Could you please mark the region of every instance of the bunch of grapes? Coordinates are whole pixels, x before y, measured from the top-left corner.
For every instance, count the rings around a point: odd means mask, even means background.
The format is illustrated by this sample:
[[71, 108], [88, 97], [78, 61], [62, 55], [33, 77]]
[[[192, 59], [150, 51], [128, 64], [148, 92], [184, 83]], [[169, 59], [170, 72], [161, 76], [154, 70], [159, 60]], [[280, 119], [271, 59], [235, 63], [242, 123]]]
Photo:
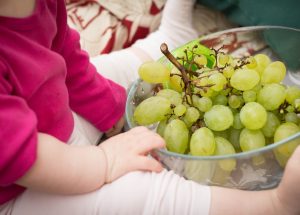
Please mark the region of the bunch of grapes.
[[[139, 75], [142, 80], [156, 85], [152, 96], [144, 100], [136, 107], [133, 118], [138, 125], [149, 125], [159, 123], [156, 130], [166, 141], [167, 150], [177, 153], [199, 156], [225, 155], [254, 150], [284, 139], [300, 131], [298, 114], [300, 110], [300, 89], [295, 86], [287, 86], [282, 83], [286, 74], [286, 68], [283, 62], [277, 61], [272, 62], [267, 55], [261, 54], [240, 58], [235, 58], [219, 49], [210, 49], [210, 53], [205, 55], [199, 53], [197, 45], [185, 49], [180, 57], [175, 57], [170, 53], [166, 44], [161, 44], [161, 51], [171, 63], [171, 68], [159, 62], [146, 62], [139, 69]], [[296, 139], [275, 149], [275, 155], [279, 163], [283, 166], [299, 143]], [[234, 168], [235, 163], [225, 163], [223, 168], [229, 170]]]

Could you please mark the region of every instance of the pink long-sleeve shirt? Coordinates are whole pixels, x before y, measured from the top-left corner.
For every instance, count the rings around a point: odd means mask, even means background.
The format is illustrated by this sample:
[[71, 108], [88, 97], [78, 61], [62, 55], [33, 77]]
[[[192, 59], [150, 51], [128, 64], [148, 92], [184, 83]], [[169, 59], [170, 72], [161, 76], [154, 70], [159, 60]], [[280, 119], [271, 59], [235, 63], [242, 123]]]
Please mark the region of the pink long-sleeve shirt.
[[100, 130], [105, 131], [112, 127], [123, 114], [124, 110], [126, 93], [123, 88], [99, 75], [89, 61], [87, 54], [80, 49], [78, 33], [67, 27], [64, 0], [36, 0], [36, 7], [34, 13], [30, 16], [22, 19], [16, 18], [0, 17], [0, 205], [17, 196], [26, 189], [13, 183], [25, 174], [36, 161], [37, 133], [42, 132], [52, 135], [64, 142], [68, 140], [72, 132], [74, 124], [71, 109], [88, 120]]

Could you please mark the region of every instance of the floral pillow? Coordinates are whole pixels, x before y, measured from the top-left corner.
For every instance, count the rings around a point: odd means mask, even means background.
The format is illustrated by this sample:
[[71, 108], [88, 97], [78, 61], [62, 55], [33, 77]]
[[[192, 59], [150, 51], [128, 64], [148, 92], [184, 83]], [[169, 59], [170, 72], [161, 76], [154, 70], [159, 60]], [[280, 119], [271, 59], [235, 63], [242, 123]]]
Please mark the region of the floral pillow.
[[166, 0], [103, 0], [67, 0], [66, 2], [67, 6], [68, 20], [69, 25], [80, 33], [81, 37], [81, 42], [82, 48], [86, 50], [91, 56], [110, 52], [128, 47], [133, 44], [137, 40], [146, 37], [151, 32], [158, 28], [161, 18], [161, 13]]

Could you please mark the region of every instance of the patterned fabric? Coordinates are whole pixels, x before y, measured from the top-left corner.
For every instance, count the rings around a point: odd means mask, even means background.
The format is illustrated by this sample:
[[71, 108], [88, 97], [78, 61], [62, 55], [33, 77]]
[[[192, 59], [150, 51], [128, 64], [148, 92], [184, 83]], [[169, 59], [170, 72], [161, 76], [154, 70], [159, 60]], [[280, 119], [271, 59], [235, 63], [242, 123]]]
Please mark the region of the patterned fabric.
[[80, 33], [81, 37], [81, 41], [82, 48], [89, 52], [90, 56], [106, 53], [128, 47], [134, 43], [138, 39], [144, 38], [151, 32], [157, 29], [159, 25], [161, 17], [161, 13], [166, 0], [141, 0], [137, 1], [127, 0], [67, 0], [68, 21], [69, 25]]

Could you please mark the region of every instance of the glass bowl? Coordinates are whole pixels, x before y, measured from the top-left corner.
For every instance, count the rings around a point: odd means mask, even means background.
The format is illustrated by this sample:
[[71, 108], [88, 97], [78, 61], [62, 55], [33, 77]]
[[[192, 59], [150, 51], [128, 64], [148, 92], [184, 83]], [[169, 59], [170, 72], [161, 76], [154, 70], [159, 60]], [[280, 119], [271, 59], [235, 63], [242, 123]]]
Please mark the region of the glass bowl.
[[[256, 150], [229, 155], [217, 156], [195, 156], [184, 154], [177, 154], [164, 149], [155, 150], [152, 155], [162, 163], [166, 169], [171, 170], [187, 179], [193, 180], [201, 184], [227, 187], [248, 190], [261, 190], [276, 187], [281, 180], [285, 165], [288, 158], [278, 154], [278, 148], [293, 141], [300, 145], [300, 132], [285, 139]], [[275, 26], [256, 26], [254, 27], [242, 27], [219, 32], [204, 36], [188, 43], [172, 51], [172, 53], [175, 57], [180, 54], [185, 47], [190, 46], [196, 42], [200, 41], [203, 45], [217, 49], [221, 47], [224, 52], [229, 53], [235, 57], [239, 57], [261, 53], [268, 55], [272, 61], [277, 60], [283, 61], [287, 67], [287, 74], [284, 83], [287, 85], [300, 85], [300, 30], [290, 28]], [[137, 126], [133, 120], [133, 113], [137, 105], [143, 100], [151, 95], [154, 85], [149, 84], [137, 79], [129, 89], [126, 107], [126, 113], [127, 125], [129, 129]], [[226, 171], [221, 168], [222, 164], [233, 161], [237, 163], [235, 169], [231, 171]], [[159, 61], [171, 66], [170, 62], [163, 56]], [[154, 131], [157, 125], [152, 125], [148, 127]]]

